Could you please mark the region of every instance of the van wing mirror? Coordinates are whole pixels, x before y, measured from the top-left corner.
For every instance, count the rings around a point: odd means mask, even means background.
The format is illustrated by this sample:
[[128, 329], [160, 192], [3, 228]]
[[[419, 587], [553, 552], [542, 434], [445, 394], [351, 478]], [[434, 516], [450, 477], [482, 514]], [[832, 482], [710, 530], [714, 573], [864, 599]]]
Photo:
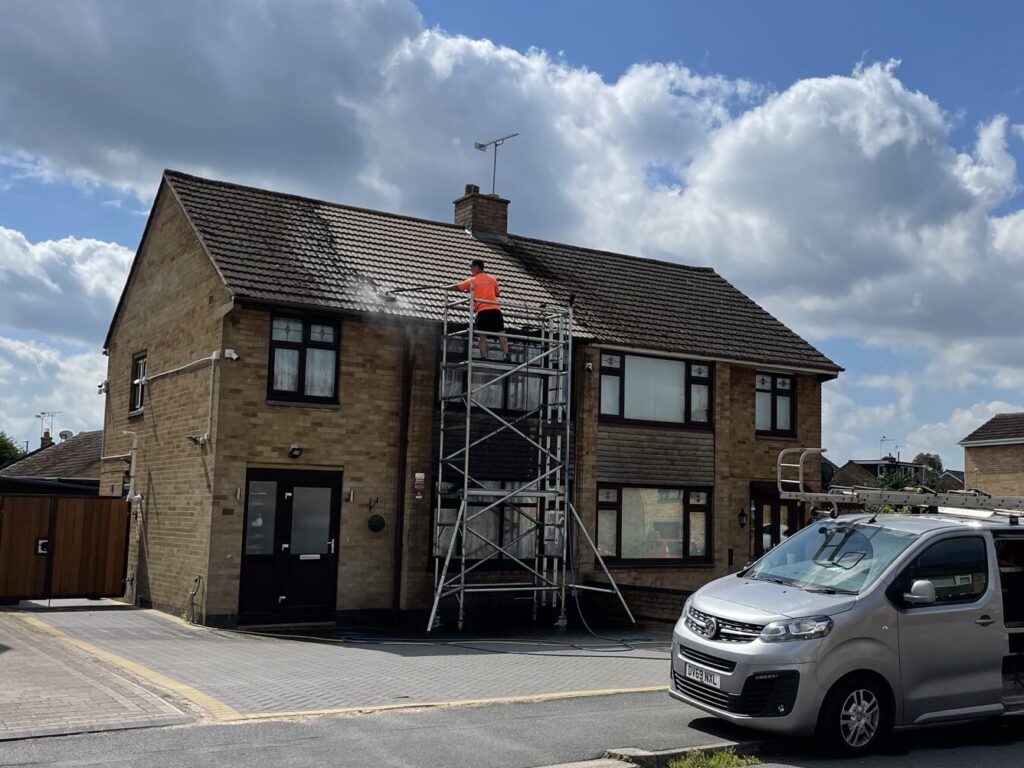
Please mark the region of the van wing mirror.
[[917, 580], [912, 583], [911, 591], [903, 596], [906, 603], [913, 605], [921, 605], [934, 604], [937, 600], [936, 590], [933, 583], [928, 580]]

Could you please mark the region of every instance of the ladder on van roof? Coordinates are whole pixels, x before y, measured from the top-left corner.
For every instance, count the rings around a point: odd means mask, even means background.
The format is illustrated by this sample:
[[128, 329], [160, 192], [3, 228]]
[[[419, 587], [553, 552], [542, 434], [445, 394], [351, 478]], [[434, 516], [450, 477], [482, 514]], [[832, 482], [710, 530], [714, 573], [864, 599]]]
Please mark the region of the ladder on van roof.
[[817, 470], [818, 460], [827, 449], [799, 447], [781, 450], [777, 460], [777, 487], [781, 499], [807, 502], [820, 513], [835, 517], [842, 506], [862, 506], [870, 504], [886, 504], [896, 506], [951, 508], [969, 510], [983, 510], [996, 515], [1008, 516], [1013, 524], [1024, 512], [1024, 496], [992, 496], [976, 489], [938, 493], [924, 487], [899, 489], [888, 489], [864, 486], [833, 486], [829, 491], [817, 491], [809, 486], [809, 461]]

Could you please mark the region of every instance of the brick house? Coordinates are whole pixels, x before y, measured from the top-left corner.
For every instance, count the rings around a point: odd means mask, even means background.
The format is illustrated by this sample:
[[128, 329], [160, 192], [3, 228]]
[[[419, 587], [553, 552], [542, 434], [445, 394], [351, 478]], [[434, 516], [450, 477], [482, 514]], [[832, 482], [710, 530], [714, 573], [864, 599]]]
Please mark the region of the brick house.
[[101, 449], [103, 437], [101, 431], [97, 430], [72, 435], [69, 431], [61, 433], [61, 442], [54, 442], [48, 430], [43, 434], [40, 448], [24, 456], [0, 469], [0, 492], [15, 493], [76, 493], [95, 494], [101, 474]]
[[[502, 298], [532, 302], [574, 302], [572, 498], [630, 604], [641, 618], [674, 619], [685, 595], [706, 581], [734, 570], [804, 522], [800, 506], [780, 501], [774, 489], [775, 459], [781, 448], [820, 444], [821, 384], [843, 370], [711, 270], [537, 240], [507, 233], [507, 200], [469, 188], [456, 202], [453, 225], [270, 192], [166, 171], [107, 338], [108, 382], [103, 455], [135, 454], [131, 487], [135, 498], [129, 598], [176, 614], [193, 605], [198, 620], [214, 625], [334, 618], [345, 621], [423, 615], [434, 591], [434, 538], [441, 292], [427, 290], [384, 302], [381, 291], [421, 284], [443, 286], [465, 276], [470, 259], [481, 258], [502, 284]], [[493, 407], [513, 412], [533, 396], [529, 378], [495, 388]], [[479, 472], [497, 486], [519, 472], [516, 456], [498, 451]], [[121, 493], [123, 462], [104, 467], [101, 494]], [[602, 581], [594, 559], [581, 558], [583, 576]], [[505, 522], [492, 520], [497, 537]]]
[[963, 480], [963, 488], [981, 490], [992, 495], [1024, 495], [1024, 413], [998, 414], [964, 438], [959, 443], [964, 449], [965, 474]]

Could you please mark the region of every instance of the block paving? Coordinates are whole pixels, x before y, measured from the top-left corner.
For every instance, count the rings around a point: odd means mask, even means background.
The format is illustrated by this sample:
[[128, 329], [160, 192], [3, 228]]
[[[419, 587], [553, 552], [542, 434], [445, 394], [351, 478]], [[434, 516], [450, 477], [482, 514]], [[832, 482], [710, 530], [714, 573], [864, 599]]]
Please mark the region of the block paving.
[[29, 625], [12, 611], [0, 611], [0, 740], [189, 723], [194, 719], [188, 712], [78, 649]]

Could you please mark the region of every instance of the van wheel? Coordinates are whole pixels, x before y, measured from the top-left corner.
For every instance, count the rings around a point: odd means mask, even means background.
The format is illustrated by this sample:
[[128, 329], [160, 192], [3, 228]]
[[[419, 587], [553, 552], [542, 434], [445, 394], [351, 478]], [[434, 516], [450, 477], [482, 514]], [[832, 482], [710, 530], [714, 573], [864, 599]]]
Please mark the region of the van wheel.
[[863, 755], [873, 751], [888, 738], [892, 727], [892, 713], [888, 695], [881, 684], [869, 677], [853, 677], [838, 683], [829, 693], [822, 708], [817, 734], [819, 741], [829, 752], [849, 756]]

